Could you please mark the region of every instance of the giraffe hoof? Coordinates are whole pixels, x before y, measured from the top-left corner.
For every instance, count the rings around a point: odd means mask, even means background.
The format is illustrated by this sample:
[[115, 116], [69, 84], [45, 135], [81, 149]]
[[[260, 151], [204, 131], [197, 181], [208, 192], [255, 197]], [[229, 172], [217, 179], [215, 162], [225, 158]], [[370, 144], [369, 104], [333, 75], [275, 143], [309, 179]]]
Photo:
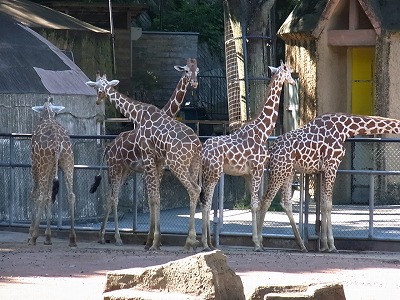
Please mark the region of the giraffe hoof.
[[328, 252], [333, 253], [339, 253], [337, 249], [334, 247], [330, 249], [329, 248]]
[[35, 246], [36, 246], [36, 241], [33, 241], [33, 239], [28, 239], [28, 245]]
[[103, 239], [97, 241], [99, 242], [97, 243], [102, 244], [106, 244], [105, 240]]
[[52, 242], [50, 241], [44, 241], [44, 245], [52, 245]]
[[213, 250], [211, 247], [206, 247], [202, 249], [202, 252], [209, 252]]
[[123, 242], [121, 241], [116, 241], [115, 244], [117, 246], [123, 246]]
[[155, 245], [151, 246], [151, 247], [147, 249], [145, 247], [146, 250], [151, 251], [160, 251], [161, 250], [159, 245]]
[[306, 253], [308, 252], [307, 248], [301, 248], [301, 252]]
[[262, 252], [265, 250], [261, 247], [255, 247], [253, 251], [256, 252]]

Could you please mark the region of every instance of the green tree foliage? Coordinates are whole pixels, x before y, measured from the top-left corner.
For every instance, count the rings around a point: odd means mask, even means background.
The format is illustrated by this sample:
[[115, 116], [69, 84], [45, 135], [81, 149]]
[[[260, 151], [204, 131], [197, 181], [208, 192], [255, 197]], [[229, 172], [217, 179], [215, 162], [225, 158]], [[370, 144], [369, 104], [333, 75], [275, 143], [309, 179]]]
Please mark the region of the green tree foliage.
[[152, 24], [152, 30], [176, 32], [199, 32], [201, 40], [208, 43], [211, 50], [216, 51], [221, 51], [224, 31], [223, 16], [223, 8], [222, 1], [218, 0], [176, 0], [172, 1], [164, 1], [165, 3], [161, 8], [157, 15], [154, 16]]

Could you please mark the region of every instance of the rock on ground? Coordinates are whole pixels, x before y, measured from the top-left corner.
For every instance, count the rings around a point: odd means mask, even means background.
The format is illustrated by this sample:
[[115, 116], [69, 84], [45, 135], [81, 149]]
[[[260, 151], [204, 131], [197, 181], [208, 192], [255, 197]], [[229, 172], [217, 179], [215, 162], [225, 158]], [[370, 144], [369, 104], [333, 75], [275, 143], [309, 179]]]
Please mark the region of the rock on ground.
[[[199, 299], [232, 300], [244, 300], [245, 298], [242, 281], [238, 275], [228, 266], [226, 256], [219, 250], [201, 253], [154, 267], [125, 269], [107, 273], [107, 278], [104, 292], [107, 299], [112, 299], [109, 292], [123, 289], [128, 294], [132, 295], [133, 290], [144, 291], [152, 291], [166, 293], [179, 293], [193, 296]], [[121, 290], [117, 293], [121, 294]]]

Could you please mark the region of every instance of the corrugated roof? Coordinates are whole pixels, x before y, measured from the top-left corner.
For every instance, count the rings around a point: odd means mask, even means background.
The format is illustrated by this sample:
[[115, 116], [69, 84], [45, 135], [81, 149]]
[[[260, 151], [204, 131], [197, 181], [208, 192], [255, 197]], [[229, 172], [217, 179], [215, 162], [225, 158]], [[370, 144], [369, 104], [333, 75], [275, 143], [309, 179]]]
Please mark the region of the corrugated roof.
[[19, 22], [31, 28], [38, 27], [42, 28], [61, 29], [86, 30], [101, 33], [107, 33], [108, 31], [77, 19], [68, 15], [39, 4], [28, 1], [20, 0], [0, 0], [0, 11], [11, 16]]
[[4, 13], [0, 12], [0, 93], [34, 93], [71, 94], [94, 95], [94, 90], [86, 86], [85, 82], [89, 80], [85, 74], [55, 46], [34, 31], [27, 27], [20, 24]]
[[[280, 35], [291, 33], [300, 33], [302, 32], [309, 33], [313, 31], [322, 24], [329, 18], [332, 11], [331, 7], [335, 6], [338, 0], [310, 0], [306, 1], [302, 1], [295, 8], [278, 31]], [[400, 31], [400, 20], [399, 16], [400, 12], [400, 0], [359, 0], [361, 5], [367, 10], [369, 17], [373, 17], [378, 24], [373, 24], [376, 30], [380, 28], [393, 31]]]

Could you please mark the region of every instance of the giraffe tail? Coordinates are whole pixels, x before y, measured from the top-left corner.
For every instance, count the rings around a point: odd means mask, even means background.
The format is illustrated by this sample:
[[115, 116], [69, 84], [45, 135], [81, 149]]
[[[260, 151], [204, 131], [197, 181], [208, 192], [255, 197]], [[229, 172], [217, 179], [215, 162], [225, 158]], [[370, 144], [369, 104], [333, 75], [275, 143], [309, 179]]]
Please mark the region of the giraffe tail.
[[52, 190], [52, 194], [51, 199], [54, 204], [57, 195], [59, 191], [59, 184], [58, 173], [59, 161], [61, 153], [63, 149], [63, 145], [61, 144], [60, 144], [55, 153], [55, 176], [53, 180]]
[[[95, 176], [95, 180], [91, 187], [89, 191], [91, 193], [95, 193], [101, 182], [102, 177], [101, 174], [102, 171], [104, 167], [102, 166], [99, 171], [99, 173]], [[105, 159], [105, 157], [109, 149], [109, 146], [106, 146], [103, 152], [102, 159], [103, 163]]]
[[59, 182], [58, 178], [54, 178], [53, 181], [52, 192], [52, 196], [51, 198], [53, 203], [54, 203], [56, 199], [56, 195], [58, 194], [59, 188]]
[[95, 193], [97, 189], [101, 182], [102, 177], [100, 176], [102, 175], [96, 175], [95, 177], [95, 181], [92, 185], [89, 191], [91, 193]]
[[203, 187], [200, 193], [200, 201], [204, 206], [206, 204], [206, 200], [204, 196], [204, 194]]

